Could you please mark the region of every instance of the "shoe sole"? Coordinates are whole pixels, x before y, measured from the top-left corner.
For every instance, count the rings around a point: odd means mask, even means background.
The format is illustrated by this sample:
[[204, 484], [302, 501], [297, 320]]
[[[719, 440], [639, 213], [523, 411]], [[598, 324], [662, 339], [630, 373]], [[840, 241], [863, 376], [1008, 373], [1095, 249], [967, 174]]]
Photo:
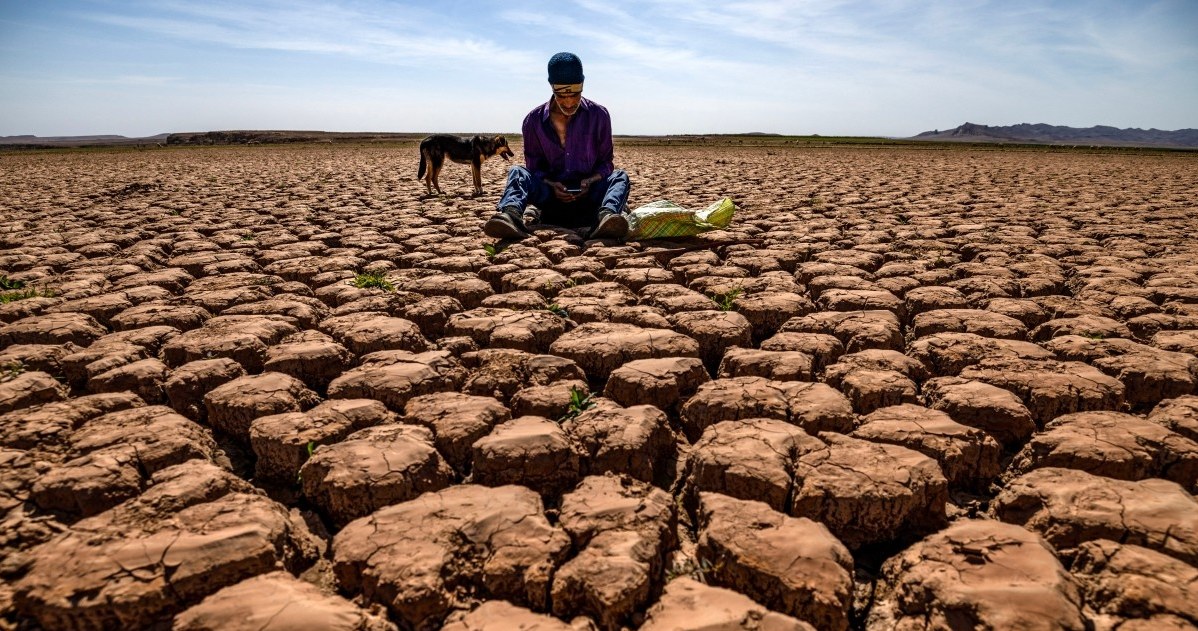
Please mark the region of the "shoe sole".
[[610, 216], [604, 219], [591, 235], [591, 238], [622, 238], [628, 235], [629, 228], [629, 223], [623, 216]]
[[528, 233], [521, 231], [511, 223], [497, 219], [490, 219], [485, 224], [483, 230], [486, 235], [496, 239], [522, 238], [528, 236]]

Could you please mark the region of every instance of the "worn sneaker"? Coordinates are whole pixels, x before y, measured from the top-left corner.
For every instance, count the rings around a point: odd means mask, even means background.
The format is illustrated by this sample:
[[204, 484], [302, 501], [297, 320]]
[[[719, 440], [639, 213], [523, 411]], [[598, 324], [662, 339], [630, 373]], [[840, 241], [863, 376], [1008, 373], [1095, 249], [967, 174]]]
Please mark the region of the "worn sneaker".
[[523, 219], [518, 212], [513, 209], [507, 209], [496, 212], [484, 225], [483, 230], [487, 236], [499, 239], [520, 239], [529, 236], [529, 232], [524, 228]]
[[629, 229], [629, 223], [627, 219], [623, 214], [608, 211], [600, 213], [599, 222], [590, 235], [591, 239], [622, 239], [627, 236]]

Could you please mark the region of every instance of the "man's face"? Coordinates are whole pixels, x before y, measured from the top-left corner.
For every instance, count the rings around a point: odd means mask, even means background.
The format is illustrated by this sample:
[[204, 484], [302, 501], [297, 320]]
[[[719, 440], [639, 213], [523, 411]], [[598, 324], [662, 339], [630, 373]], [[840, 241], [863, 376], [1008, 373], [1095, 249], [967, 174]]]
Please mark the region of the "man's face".
[[563, 113], [568, 116], [572, 116], [578, 110], [581, 100], [581, 90], [574, 92], [567, 90], [554, 90], [554, 98], [558, 106]]

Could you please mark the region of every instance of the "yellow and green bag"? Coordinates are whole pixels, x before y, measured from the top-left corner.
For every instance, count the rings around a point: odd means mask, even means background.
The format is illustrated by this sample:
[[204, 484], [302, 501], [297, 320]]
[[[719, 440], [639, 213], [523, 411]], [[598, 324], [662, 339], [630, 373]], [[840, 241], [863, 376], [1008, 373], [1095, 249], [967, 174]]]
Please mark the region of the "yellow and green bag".
[[736, 207], [730, 198], [725, 198], [699, 211], [684, 208], [668, 200], [657, 200], [641, 206], [631, 211], [629, 215], [630, 226], [628, 239], [639, 240], [691, 236], [710, 230], [726, 228], [731, 223]]

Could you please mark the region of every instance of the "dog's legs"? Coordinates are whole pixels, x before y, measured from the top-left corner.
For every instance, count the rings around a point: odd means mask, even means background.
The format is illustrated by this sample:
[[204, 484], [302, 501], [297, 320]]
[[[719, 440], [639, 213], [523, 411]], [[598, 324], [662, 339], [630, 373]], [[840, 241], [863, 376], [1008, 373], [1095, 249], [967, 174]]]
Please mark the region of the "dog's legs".
[[444, 163], [444, 156], [433, 156], [432, 160], [432, 164], [430, 172], [433, 185], [439, 194], [444, 194], [439, 185], [439, 176]]
[[479, 196], [482, 195], [481, 175], [481, 159], [476, 158], [471, 163], [473, 176], [474, 192], [475, 196]]
[[431, 188], [432, 170], [427, 168], [428, 156], [428, 152], [422, 148], [418, 174], [418, 178], [423, 179], [426, 186], [426, 194], [430, 196], [432, 195], [432, 186]]

